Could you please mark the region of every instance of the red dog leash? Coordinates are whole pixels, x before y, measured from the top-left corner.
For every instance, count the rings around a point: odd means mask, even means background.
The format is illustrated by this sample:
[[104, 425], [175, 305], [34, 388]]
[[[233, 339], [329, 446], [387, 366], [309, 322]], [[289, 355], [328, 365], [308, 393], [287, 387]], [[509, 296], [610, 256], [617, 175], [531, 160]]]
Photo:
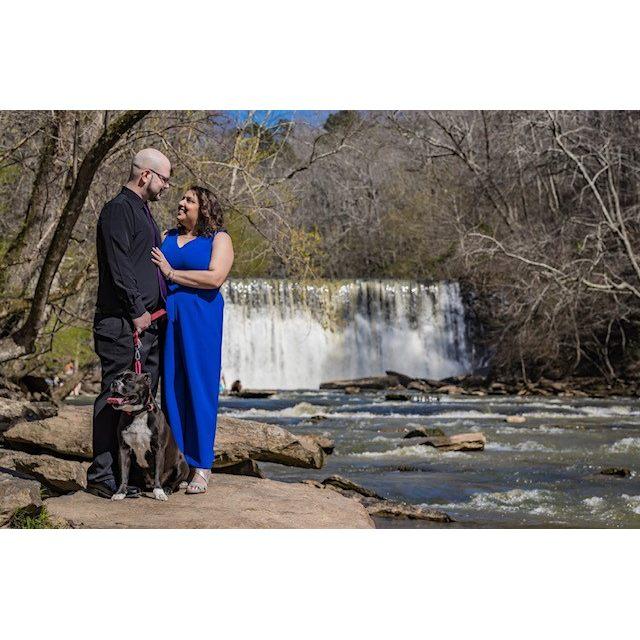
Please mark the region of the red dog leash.
[[[141, 374], [142, 372], [141, 356], [140, 352], [141, 342], [138, 330], [134, 330], [133, 334], [134, 348], [134, 370], [136, 374]], [[166, 309], [159, 309], [151, 314], [151, 323], [166, 314]]]

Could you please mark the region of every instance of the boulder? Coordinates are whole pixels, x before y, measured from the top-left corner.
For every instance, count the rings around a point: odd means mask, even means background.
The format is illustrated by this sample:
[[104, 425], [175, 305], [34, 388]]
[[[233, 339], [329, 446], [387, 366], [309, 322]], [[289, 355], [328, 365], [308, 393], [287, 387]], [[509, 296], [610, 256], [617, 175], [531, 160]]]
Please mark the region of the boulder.
[[265, 462], [270, 462], [305, 468], [321, 468], [324, 463], [324, 451], [312, 436], [295, 435], [278, 426], [257, 422], [239, 419], [221, 415], [218, 419], [215, 447], [215, 466], [224, 466], [248, 459]]
[[86, 487], [86, 473], [89, 466], [89, 462], [80, 462], [58, 458], [48, 455], [35, 455], [24, 452], [0, 449], [0, 466], [25, 473], [47, 486], [59, 492], [77, 491]]
[[562, 392], [568, 389], [568, 383], [549, 380], [549, 379], [542, 378], [538, 381], [538, 385], [556, 392]]
[[18, 385], [12, 380], [6, 377], [0, 371], [0, 397], [8, 398], [13, 399], [21, 399], [24, 393], [19, 385]]
[[25, 399], [4, 398], [0, 396], [0, 434], [14, 423], [20, 420], [29, 420], [49, 418], [56, 415], [57, 409], [52, 403], [46, 402], [31, 402]]
[[413, 398], [410, 394], [404, 393], [386, 393], [385, 396], [385, 400], [390, 401], [409, 401]]
[[386, 375], [398, 381], [398, 383], [404, 387], [406, 387], [415, 379], [407, 375], [397, 372], [389, 370], [390, 371], [385, 371]]
[[399, 382], [398, 377], [386, 375], [384, 376], [377, 376], [348, 380], [342, 380], [325, 382], [320, 384], [320, 389], [339, 390], [345, 390], [352, 387], [362, 389], [366, 389], [383, 390], [388, 388], [397, 386]]
[[[215, 466], [231, 465], [250, 459], [305, 468], [321, 468], [324, 462], [324, 453], [320, 445], [310, 436], [297, 436], [278, 426], [219, 415], [215, 447]], [[92, 408], [87, 406], [63, 407], [58, 416], [46, 420], [20, 421], [8, 429], [4, 434], [6, 444], [39, 452], [43, 450], [59, 455], [82, 460], [90, 460], [92, 448]]]
[[111, 501], [83, 492], [46, 500], [45, 505], [50, 516], [77, 528], [149, 528], [153, 529], [176, 528], [314, 528], [373, 528], [374, 524], [364, 507], [357, 502], [332, 491], [320, 491], [313, 487], [298, 483], [290, 483], [224, 474], [213, 474], [210, 480], [208, 492], [197, 496], [187, 495], [182, 492], [172, 494], [166, 503], [144, 497], [134, 500]]
[[278, 393], [274, 390], [259, 390], [243, 389], [237, 392], [231, 391], [229, 394], [230, 396], [248, 399], [262, 399], [270, 397]]
[[28, 479], [14, 471], [0, 468], [0, 527], [5, 526], [10, 522], [15, 512], [20, 509], [26, 509], [35, 514], [42, 504], [40, 493], [40, 485], [36, 480]]
[[356, 395], [360, 393], [360, 387], [352, 386], [348, 386], [344, 388], [344, 392], [348, 395]]
[[11, 399], [0, 397], [0, 425], [4, 424], [6, 426], [22, 418], [26, 418], [30, 403], [26, 400]]
[[64, 406], [57, 416], [43, 420], [21, 421], [9, 428], [4, 434], [5, 443], [9, 446], [25, 447], [39, 452], [43, 450], [56, 454], [86, 460], [92, 460], [92, 406]]
[[379, 500], [377, 501], [372, 501], [368, 504], [363, 503], [369, 515], [374, 516], [388, 518], [404, 518], [446, 523], [454, 522], [454, 519], [445, 512], [439, 510], [406, 503], [387, 500]]
[[402, 464], [392, 468], [392, 470], [400, 472], [413, 472], [411, 473], [420, 472], [424, 470], [420, 467], [414, 465]]
[[238, 463], [220, 467], [214, 467], [212, 470], [213, 473], [222, 473], [236, 475], [242, 475], [260, 478], [264, 478], [263, 474], [256, 462], [252, 460], [244, 460]]
[[461, 387], [456, 385], [443, 385], [432, 391], [435, 393], [442, 394], [459, 395], [464, 394], [465, 390]]
[[321, 447], [325, 454], [329, 455], [332, 454], [335, 448], [335, 442], [330, 438], [326, 436], [322, 435], [313, 434], [309, 434], [306, 436], [311, 438]]
[[424, 427], [420, 426], [416, 426], [402, 437], [406, 439], [420, 437], [446, 436], [442, 429], [436, 427], [432, 428]]
[[[475, 433], [457, 434], [450, 436], [433, 436], [414, 444], [430, 446], [442, 451], [464, 451], [483, 450], [486, 443], [486, 437], [481, 432]], [[400, 444], [400, 446], [414, 446], [413, 442]]]
[[630, 477], [632, 474], [631, 470], [627, 468], [615, 467], [605, 468], [600, 471], [600, 474], [605, 475], [620, 477]]
[[378, 494], [359, 485], [352, 481], [337, 475], [333, 475], [323, 480], [321, 484], [330, 486], [333, 488], [337, 488], [356, 493], [365, 497], [369, 497], [373, 498], [382, 499]]
[[432, 393], [433, 388], [418, 380], [411, 381], [408, 386], [408, 389], [419, 391], [423, 393]]
[[390, 518], [405, 518], [426, 520], [445, 523], [454, 521], [447, 513], [438, 510], [386, 499], [372, 491], [338, 475], [334, 475], [327, 478], [320, 483], [313, 481], [306, 481], [318, 488], [327, 488], [336, 491], [361, 503], [366, 509], [369, 515]]

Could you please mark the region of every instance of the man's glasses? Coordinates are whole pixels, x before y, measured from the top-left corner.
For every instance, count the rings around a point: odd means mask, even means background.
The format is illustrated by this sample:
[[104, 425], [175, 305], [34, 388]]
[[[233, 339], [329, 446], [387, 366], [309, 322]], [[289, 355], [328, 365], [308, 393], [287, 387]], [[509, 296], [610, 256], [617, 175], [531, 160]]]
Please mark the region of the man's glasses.
[[170, 186], [170, 178], [164, 176], [156, 171], [152, 169], [148, 168], [149, 172], [150, 171], [159, 177], [163, 182], [166, 186]]
[[170, 186], [170, 178], [166, 177], [154, 170], [148, 167], [144, 168], [137, 165], [134, 166], [136, 166], [143, 171], [146, 170], [150, 171], [156, 175], [163, 181], [164, 185], [169, 186]]

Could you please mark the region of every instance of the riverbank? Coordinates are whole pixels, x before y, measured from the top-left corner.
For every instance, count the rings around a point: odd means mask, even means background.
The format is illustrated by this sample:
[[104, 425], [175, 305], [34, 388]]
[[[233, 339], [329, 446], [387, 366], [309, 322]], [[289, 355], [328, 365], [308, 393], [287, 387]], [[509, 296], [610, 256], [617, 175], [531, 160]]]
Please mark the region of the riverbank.
[[342, 390], [351, 394], [356, 394], [363, 390], [385, 390], [389, 392], [390, 400], [410, 399], [412, 393], [445, 395], [498, 396], [511, 396], [525, 397], [529, 396], [571, 398], [637, 397], [640, 393], [640, 379], [621, 379], [610, 382], [601, 377], [574, 377], [552, 380], [544, 378], [534, 381], [526, 381], [519, 379], [498, 379], [477, 375], [462, 375], [439, 379], [415, 378], [389, 369], [384, 376], [374, 376], [362, 378], [322, 382], [319, 389]]

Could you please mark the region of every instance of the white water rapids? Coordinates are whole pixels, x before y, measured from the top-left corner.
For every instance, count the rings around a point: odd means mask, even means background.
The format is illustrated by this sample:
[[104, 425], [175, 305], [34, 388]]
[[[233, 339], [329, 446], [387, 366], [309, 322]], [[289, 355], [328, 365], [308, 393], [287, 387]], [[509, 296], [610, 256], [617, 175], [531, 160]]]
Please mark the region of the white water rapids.
[[222, 372], [228, 386], [238, 378], [245, 388], [314, 389], [323, 381], [384, 374], [384, 370], [395, 370], [417, 377], [441, 378], [469, 372], [471, 358], [464, 318], [464, 311], [458, 283], [425, 285], [408, 281], [351, 281], [302, 284], [285, 280], [231, 280], [222, 290], [225, 300]]

